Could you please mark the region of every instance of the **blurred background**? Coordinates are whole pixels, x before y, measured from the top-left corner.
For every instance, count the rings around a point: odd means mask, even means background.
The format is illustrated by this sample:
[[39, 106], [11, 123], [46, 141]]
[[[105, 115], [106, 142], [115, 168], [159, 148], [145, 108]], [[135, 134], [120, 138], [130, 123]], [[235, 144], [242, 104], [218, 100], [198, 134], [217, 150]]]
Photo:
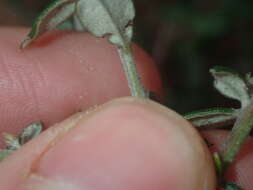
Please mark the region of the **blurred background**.
[[[238, 107], [239, 103], [222, 97], [213, 87], [213, 81], [209, 73], [209, 69], [216, 65], [228, 66], [240, 73], [243, 74], [253, 71], [253, 1], [251, 0], [156, 0], [135, 0], [137, 15], [135, 22], [135, 41], [141, 45], [153, 58], [156, 62], [161, 72], [166, 93], [165, 104], [170, 107], [181, 113], [192, 111], [198, 109], [223, 106], [228, 107]], [[30, 26], [35, 16], [52, 0], [0, 0], [0, 26], [9, 25]]]

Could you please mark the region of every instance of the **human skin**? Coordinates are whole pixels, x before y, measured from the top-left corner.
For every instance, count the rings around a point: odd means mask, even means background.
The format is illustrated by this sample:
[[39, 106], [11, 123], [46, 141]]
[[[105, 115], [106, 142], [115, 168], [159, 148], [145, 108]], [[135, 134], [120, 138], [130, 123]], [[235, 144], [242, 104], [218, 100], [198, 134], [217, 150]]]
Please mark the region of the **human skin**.
[[[27, 29], [1, 28], [0, 33], [0, 73], [1, 97], [0, 118], [1, 122], [0, 131], [17, 133], [25, 126], [33, 121], [42, 120], [48, 128], [42, 135], [27, 144], [14, 154], [0, 164], [0, 189], [11, 190], [48, 190], [53, 189], [70, 190], [89, 189], [87, 190], [126, 189], [165, 190], [170, 189], [191, 190], [215, 190], [215, 175], [210, 153], [199, 134], [189, 123], [176, 113], [154, 102], [130, 98], [116, 99], [117, 97], [128, 96], [129, 92], [119, 60], [116, 49], [105, 40], [92, 37], [87, 34], [68, 32], [54, 32], [44, 37], [27, 49], [23, 50], [18, 49], [18, 45], [28, 31]], [[228, 178], [237, 181], [247, 190], [252, 187], [252, 173], [249, 167], [253, 168], [252, 150], [253, 142], [250, 138], [236, 164], [230, 168]], [[134, 46], [135, 57], [146, 88], [157, 93], [161, 93], [161, 84], [158, 73], [152, 60], [138, 47]], [[203, 135], [213, 143], [212, 149], [218, 149], [227, 134], [223, 131], [211, 131]]]

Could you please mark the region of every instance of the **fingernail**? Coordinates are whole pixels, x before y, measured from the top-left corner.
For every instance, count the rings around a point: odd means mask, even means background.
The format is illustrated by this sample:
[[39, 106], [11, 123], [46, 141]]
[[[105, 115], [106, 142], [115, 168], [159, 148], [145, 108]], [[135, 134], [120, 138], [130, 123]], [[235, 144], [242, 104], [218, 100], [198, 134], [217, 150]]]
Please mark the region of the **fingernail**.
[[215, 176], [211, 158], [206, 147], [196, 131], [192, 128], [188, 122], [184, 120], [177, 114], [155, 103], [148, 101], [128, 98], [114, 101], [105, 105], [93, 114], [88, 117], [81, 118], [72, 129], [62, 138], [44, 152], [36, 162], [33, 167], [23, 186], [25, 190], [56, 190], [60, 189], [67, 190], [130, 190], [165, 190], [169, 189], [178, 190], [215, 190]]

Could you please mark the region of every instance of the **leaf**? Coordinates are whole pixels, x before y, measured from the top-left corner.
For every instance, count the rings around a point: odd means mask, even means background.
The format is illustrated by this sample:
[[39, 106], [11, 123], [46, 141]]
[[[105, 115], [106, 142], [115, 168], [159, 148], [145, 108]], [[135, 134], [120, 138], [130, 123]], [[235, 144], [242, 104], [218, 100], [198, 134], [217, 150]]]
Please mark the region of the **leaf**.
[[231, 182], [226, 182], [224, 186], [224, 190], [244, 190], [242, 188], [235, 184]]
[[224, 126], [231, 123], [232, 122], [237, 118], [237, 115], [238, 111], [234, 109], [228, 108], [210, 108], [212, 109], [208, 109], [191, 112], [184, 115], [184, 118], [190, 121], [192, 124], [193, 125], [197, 127], [208, 127], [215, 128]]
[[109, 41], [114, 44], [121, 47], [125, 46], [125, 43], [130, 43], [132, 36], [132, 28], [131, 23], [135, 16], [135, 12], [133, 4], [131, 0], [81, 0], [77, 2], [76, 16], [79, 20], [80, 24], [86, 29], [94, 35], [98, 37], [102, 37], [106, 35], [110, 35]]
[[20, 47], [23, 48], [27, 47], [29, 45], [34, 41], [40, 36], [44, 34], [46, 32], [55, 28], [62, 23], [68, 18], [74, 14], [75, 8], [76, 0], [56, 0], [51, 3], [37, 18], [34, 23], [31, 30], [26, 39], [22, 42]]
[[215, 79], [214, 84], [215, 88], [222, 94], [227, 97], [238, 100], [241, 102], [241, 106], [244, 107], [249, 104], [250, 98], [250, 97], [248, 93], [248, 89], [246, 85], [244, 80], [236, 73], [232, 72], [230, 69], [223, 67], [216, 67], [212, 69], [210, 69], [210, 71], [214, 78]]
[[13, 152], [18, 149], [24, 144], [37, 136], [41, 133], [43, 125], [42, 122], [38, 121], [40, 122], [35, 122], [31, 124], [24, 129], [19, 136], [15, 136], [11, 134], [5, 133], [3, 133], [4, 141], [6, 145], [6, 148], [1, 150], [0, 151], [0, 161], [1, 161], [11, 154]]
[[75, 28], [73, 18], [70, 18], [66, 20], [56, 27], [57, 29], [62, 30], [74, 30]]
[[3, 160], [11, 154], [14, 152], [12, 150], [8, 150], [4, 149], [6, 150], [0, 150], [0, 162]]
[[76, 30], [87, 30], [97, 37], [102, 37], [106, 35], [110, 35], [109, 41], [111, 42], [119, 47], [123, 47], [131, 41], [132, 35], [132, 28], [131, 24], [135, 16], [135, 12], [133, 4], [131, 0], [57, 0], [49, 5], [47, 9], [42, 12], [35, 22], [30, 33], [29, 33], [27, 38], [21, 44], [21, 48], [25, 48], [40, 36], [46, 32], [55, 28], [62, 23], [67, 19], [72, 16], [74, 16], [74, 24]]
[[18, 137], [8, 133], [3, 133], [4, 142], [6, 146], [6, 149], [11, 150], [16, 150], [20, 148], [20, 144], [18, 138]]
[[252, 96], [253, 90], [253, 78], [251, 73], [247, 73], [245, 77], [246, 84], [248, 89], [249, 95]]
[[22, 145], [34, 138], [38, 136], [41, 133], [43, 126], [42, 122], [38, 121], [39, 122], [35, 122], [31, 124], [23, 130], [19, 136], [19, 140], [21, 146]]
[[[118, 47], [118, 51], [128, 83], [132, 96], [143, 98], [148, 98], [148, 94], [143, 86], [137, 70], [131, 48], [131, 42], [133, 31], [132, 23], [135, 16], [135, 9], [132, 0], [57, 0], [48, 7], [38, 18], [33, 26], [32, 30], [28, 35], [27, 39], [21, 43], [21, 48], [25, 48], [40, 36], [46, 32], [56, 27], [72, 16], [74, 28], [75, 30], [88, 31], [96, 37], [103, 37], [107, 36], [110, 42]], [[67, 25], [67, 27], [71, 27], [71, 25]]]
[[217, 174], [219, 177], [222, 176], [223, 172], [223, 163], [220, 156], [218, 152], [214, 152], [213, 155], [214, 162]]

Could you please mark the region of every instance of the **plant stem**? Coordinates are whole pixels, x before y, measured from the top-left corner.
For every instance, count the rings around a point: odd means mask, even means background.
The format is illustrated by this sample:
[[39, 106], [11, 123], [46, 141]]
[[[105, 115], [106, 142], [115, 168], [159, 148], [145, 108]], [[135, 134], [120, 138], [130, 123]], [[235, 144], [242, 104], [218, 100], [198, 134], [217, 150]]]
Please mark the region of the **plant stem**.
[[148, 94], [146, 90], [144, 88], [141, 82], [141, 80], [136, 67], [135, 60], [134, 60], [130, 45], [126, 46], [128, 47], [125, 46], [121, 48], [118, 48], [119, 55], [123, 66], [124, 70], [128, 83], [129, 89], [130, 87], [131, 95], [133, 96], [141, 98], [148, 98]]
[[234, 125], [230, 135], [225, 144], [224, 149], [221, 154], [222, 159], [224, 163], [224, 171], [228, 166], [228, 165], [232, 163], [240, 149], [243, 144], [248, 136], [253, 126], [253, 97], [250, 101], [249, 105], [244, 108], [239, 115], [239, 116]]

